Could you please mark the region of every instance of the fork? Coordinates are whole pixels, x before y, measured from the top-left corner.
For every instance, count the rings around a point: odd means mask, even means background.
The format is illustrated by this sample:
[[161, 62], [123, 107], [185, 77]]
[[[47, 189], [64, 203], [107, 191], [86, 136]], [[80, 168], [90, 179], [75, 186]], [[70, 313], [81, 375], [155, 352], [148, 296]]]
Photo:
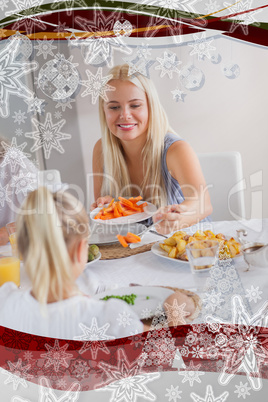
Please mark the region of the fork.
[[140, 238], [144, 238], [143, 237], [146, 233], [151, 232], [160, 236], [167, 238], [167, 236], [165, 235], [163, 235], [154, 230], [152, 230], [155, 225], [163, 221], [163, 219], [161, 219], [149, 226], [140, 234]]

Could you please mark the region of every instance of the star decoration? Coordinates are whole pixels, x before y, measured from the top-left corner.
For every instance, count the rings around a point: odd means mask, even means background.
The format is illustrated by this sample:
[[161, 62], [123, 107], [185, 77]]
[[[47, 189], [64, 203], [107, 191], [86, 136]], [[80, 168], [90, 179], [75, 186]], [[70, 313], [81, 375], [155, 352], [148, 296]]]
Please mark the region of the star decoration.
[[26, 141], [20, 145], [17, 145], [17, 141], [16, 137], [13, 137], [10, 145], [6, 143], [3, 140], [1, 143], [5, 151], [3, 160], [0, 166], [3, 167], [7, 165], [11, 165], [11, 172], [15, 171], [17, 165], [21, 166], [21, 167], [25, 168], [26, 166], [23, 160], [24, 159], [31, 156], [29, 154], [22, 152], [27, 145]]
[[54, 124], [52, 122], [52, 118], [51, 113], [47, 113], [45, 123], [42, 123], [37, 120], [33, 118], [32, 122], [38, 131], [25, 133], [25, 137], [32, 138], [36, 141], [31, 149], [32, 153], [41, 148], [43, 148], [45, 157], [47, 160], [50, 156], [51, 152], [53, 148], [62, 154], [64, 150], [59, 141], [70, 139], [71, 135], [60, 132], [61, 129], [66, 122], [64, 119]]
[[206, 393], [205, 398], [202, 398], [196, 394], [192, 392], [190, 395], [194, 402], [225, 402], [229, 395], [229, 392], [225, 392], [218, 397], [214, 397], [214, 395], [213, 390], [211, 385], [208, 385], [206, 388]]
[[160, 77], [161, 78], [162, 78], [167, 74], [171, 80], [173, 77], [173, 73], [180, 73], [180, 69], [179, 71], [177, 67], [183, 62], [175, 60], [177, 57], [175, 53], [165, 52], [164, 53], [164, 57], [163, 59], [158, 57], [156, 59], [160, 64], [154, 68], [157, 70], [161, 70]]
[[178, 89], [176, 89], [172, 91], [171, 92], [173, 96], [173, 98], [176, 102], [180, 101], [184, 102], [184, 99], [186, 95], [187, 94], [182, 91]]
[[15, 364], [9, 361], [7, 362], [9, 366], [10, 371], [9, 372], [5, 372], [3, 373], [8, 375], [8, 377], [4, 382], [4, 384], [13, 383], [13, 389], [16, 391], [20, 383], [24, 388], [27, 388], [27, 384], [25, 380], [25, 379], [28, 380], [32, 378], [33, 376], [27, 373], [31, 366], [30, 364], [23, 366], [22, 364], [22, 360], [18, 359], [17, 363]]
[[101, 327], [98, 327], [97, 320], [93, 316], [91, 326], [90, 328], [81, 323], [79, 325], [82, 330], [84, 334], [80, 336], [74, 337], [74, 340], [85, 340], [79, 352], [81, 354], [85, 353], [87, 350], [91, 350], [92, 357], [94, 360], [97, 358], [98, 350], [100, 349], [107, 354], [111, 353], [103, 341], [106, 340], [114, 339], [114, 337], [107, 335], [106, 332], [111, 324], [107, 323]]
[[24, 76], [29, 72], [35, 70], [39, 65], [35, 62], [29, 62], [15, 61], [16, 54], [19, 47], [19, 41], [11, 41], [4, 46], [0, 52], [0, 69], [1, 73], [0, 88], [0, 115], [3, 117], [8, 117], [10, 112], [9, 111], [9, 98], [11, 94], [24, 98], [30, 97], [31, 93], [28, 87], [22, 83], [20, 79]]
[[97, 391], [104, 391], [109, 390], [113, 392], [110, 401], [118, 402], [122, 401], [129, 402], [136, 402], [139, 396], [150, 401], [156, 401], [156, 397], [148, 388], [146, 384], [160, 377], [160, 373], [153, 373], [149, 374], [141, 372], [141, 368], [136, 361], [129, 363], [128, 359], [123, 349], [120, 349], [116, 352], [118, 353], [117, 366], [113, 366], [105, 362], [101, 362], [97, 365], [106, 373], [107, 378], [101, 385], [103, 388], [98, 389]]
[[188, 45], [194, 49], [190, 52], [190, 55], [194, 55], [197, 54], [198, 56], [198, 60], [202, 60], [205, 56], [209, 59], [211, 58], [210, 51], [216, 50], [215, 46], [211, 46], [212, 41], [213, 43], [213, 39], [211, 40], [206, 40], [206, 32], [202, 32], [200, 36], [200, 38], [198, 34], [193, 34], [194, 40], [195, 38], [195, 43], [194, 43]]
[[169, 322], [171, 321], [173, 322], [175, 326], [183, 324], [186, 324], [186, 322], [184, 318], [185, 317], [189, 316], [190, 314], [189, 312], [185, 312], [184, 310], [186, 306], [186, 303], [184, 303], [180, 305], [178, 305], [178, 302], [175, 298], [171, 306], [169, 303], [164, 303], [164, 305], [166, 309], [167, 314], [167, 318]]
[[[262, 335], [262, 328], [266, 329], [268, 320], [268, 306], [267, 301], [251, 318], [244, 304], [241, 296], [233, 296], [232, 301], [232, 318], [230, 321], [233, 326], [238, 324], [238, 334], [236, 338], [232, 337], [228, 343], [220, 347], [219, 352], [225, 357], [224, 366], [219, 377], [219, 383], [224, 385], [228, 384], [237, 372], [243, 370], [246, 372], [247, 377], [252, 389], [257, 390], [261, 389], [262, 385], [262, 382], [260, 374], [260, 364], [267, 361], [267, 350], [264, 343], [261, 342], [260, 338], [268, 335], [264, 332]], [[224, 323], [221, 319], [208, 315], [205, 320], [209, 323], [214, 323], [214, 322], [228, 325], [228, 323]], [[257, 328], [253, 333], [252, 331], [252, 327]]]
[[35, 96], [32, 97], [24, 100], [28, 105], [27, 113], [31, 113], [34, 115], [38, 114], [42, 114], [44, 110], [45, 105], [45, 101], [44, 99], [40, 99]]
[[37, 40], [37, 45], [33, 47], [38, 50], [37, 54], [36, 55], [37, 57], [41, 55], [43, 55], [43, 57], [46, 61], [48, 55], [54, 56], [53, 51], [55, 49], [58, 47], [53, 45], [53, 40], [47, 40], [47, 38], [45, 35], [42, 40]]
[[37, 180], [36, 175], [34, 175], [29, 172], [27, 174], [23, 174], [23, 172], [20, 172], [19, 176], [13, 176], [12, 179], [11, 187], [15, 187], [15, 194], [19, 194], [21, 192], [23, 193], [26, 198], [27, 193], [34, 190], [35, 189]]
[[109, 75], [105, 77], [102, 77], [102, 68], [100, 67], [97, 72], [96, 75], [92, 74], [90, 70], [86, 70], [86, 75], [87, 73], [88, 80], [84, 81], [80, 81], [82, 85], [86, 86], [86, 90], [80, 95], [83, 97], [90, 95], [92, 96], [92, 104], [96, 104], [96, 102], [99, 96], [105, 100], [106, 102], [108, 99], [106, 93], [106, 91], [113, 91], [116, 89], [115, 88], [107, 84], [108, 81], [112, 79], [112, 75]]
[[44, 367], [46, 368], [52, 365], [54, 366], [54, 371], [58, 372], [61, 365], [67, 368], [69, 365], [66, 360], [72, 358], [74, 354], [66, 353], [65, 352], [68, 348], [68, 343], [67, 343], [61, 347], [59, 345], [59, 340], [56, 339], [53, 347], [48, 344], [45, 344], [45, 346], [48, 351], [47, 353], [44, 353], [39, 356], [46, 359], [47, 359], [46, 363]]
[[128, 74], [130, 76], [138, 73], [143, 75], [148, 78], [150, 78], [149, 72], [149, 68], [156, 62], [153, 60], [147, 60], [144, 58], [135, 57], [137, 58], [133, 59], [123, 58], [124, 61], [129, 65], [129, 69]]
[[189, 381], [189, 383], [191, 387], [194, 385], [194, 381], [201, 383], [199, 376], [206, 374], [203, 372], [197, 371], [200, 369], [201, 365], [202, 364], [199, 364], [195, 366], [194, 365], [192, 361], [190, 361], [190, 364], [183, 371], [179, 371], [178, 374], [184, 376], [183, 380], [182, 378], [182, 383]]
[[228, 7], [228, 10], [231, 15], [234, 14], [238, 14], [233, 17], [229, 17], [232, 19], [232, 23], [230, 29], [230, 33], [233, 33], [236, 29], [236, 28], [240, 27], [245, 35], [248, 35], [248, 26], [249, 24], [257, 26], [260, 26], [260, 23], [252, 16], [260, 12], [262, 11], [260, 10], [256, 10], [249, 12], [249, 10], [253, 8], [252, 4], [254, 0], [247, 0], [244, 2], [241, 1], [234, 4], [227, 3], [223, 3], [224, 7]]

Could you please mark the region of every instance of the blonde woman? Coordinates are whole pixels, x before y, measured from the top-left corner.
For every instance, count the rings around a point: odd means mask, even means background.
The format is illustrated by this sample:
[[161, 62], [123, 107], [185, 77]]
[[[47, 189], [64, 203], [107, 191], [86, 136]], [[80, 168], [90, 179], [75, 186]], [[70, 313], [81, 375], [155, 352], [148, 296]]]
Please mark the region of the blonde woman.
[[[72, 339], [83, 335], [82, 324], [89, 328], [97, 323], [98, 327], [108, 326], [104, 334], [105, 339], [119, 338], [132, 335], [131, 333], [141, 332], [145, 329], [138, 317], [124, 301], [112, 299], [105, 301], [95, 300], [83, 294], [78, 288], [75, 282], [84, 269], [88, 254], [88, 217], [82, 205], [75, 197], [65, 192], [57, 192], [53, 194], [46, 188], [41, 187], [28, 195], [17, 220], [17, 239], [19, 252], [22, 256], [25, 270], [31, 282], [31, 289], [24, 291], [17, 289], [16, 285], [10, 282], [4, 284], [0, 289], [0, 325], [20, 331], [37, 335], [65, 339]], [[195, 308], [193, 301], [185, 295], [178, 293], [175, 297], [180, 304], [186, 303], [186, 310], [190, 314], [194, 312]], [[127, 314], [130, 324], [124, 327], [118, 324], [119, 313]]]
[[197, 156], [189, 144], [183, 140], [170, 128], [166, 114], [159, 100], [158, 95], [152, 81], [141, 75], [129, 76], [129, 65], [115, 66], [110, 72], [111, 78], [108, 84], [115, 89], [106, 92], [107, 100], [100, 99], [99, 109], [102, 137], [95, 145], [93, 153], [94, 192], [96, 202], [92, 204], [91, 209], [109, 202], [112, 197], [141, 195], [147, 200], [155, 204], [159, 209], [154, 217], [154, 221], [163, 220], [157, 227], [159, 232], [166, 233], [190, 226], [202, 220], [207, 220], [212, 211], [209, 194], [206, 190], [206, 185]]

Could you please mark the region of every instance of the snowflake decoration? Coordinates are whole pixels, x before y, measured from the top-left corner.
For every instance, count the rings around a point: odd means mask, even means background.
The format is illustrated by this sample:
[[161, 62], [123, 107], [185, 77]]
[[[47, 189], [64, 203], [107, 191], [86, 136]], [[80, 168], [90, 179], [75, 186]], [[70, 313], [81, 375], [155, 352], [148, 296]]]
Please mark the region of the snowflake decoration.
[[1, 143], [5, 151], [3, 160], [0, 166], [3, 167], [7, 165], [11, 165], [11, 170], [12, 174], [15, 170], [17, 165], [21, 167], [25, 168], [26, 166], [23, 160], [24, 159], [28, 157], [30, 157], [30, 155], [23, 152], [24, 149], [27, 145], [26, 141], [20, 145], [17, 145], [17, 141], [16, 137], [13, 137], [10, 145], [6, 143], [3, 140]]
[[136, 52], [138, 57], [142, 59], [148, 60], [151, 55], [151, 52], [152, 48], [150, 48], [148, 44], [146, 44], [142, 43], [139, 47], [138, 45], [137, 48]]
[[56, 384], [57, 388], [63, 390], [67, 388], [67, 383], [64, 379], [60, 379], [56, 381]]
[[128, 74], [130, 76], [136, 74], [141, 74], [148, 78], [150, 78], [149, 72], [149, 68], [156, 62], [153, 60], [146, 60], [142, 58], [137, 57], [134, 59], [130, 59], [126, 58], [122, 59], [127, 63], [129, 67]]
[[35, 62], [28, 62], [16, 61], [15, 59], [19, 45], [19, 41], [13, 41], [6, 44], [0, 52], [0, 69], [1, 73], [0, 88], [0, 115], [3, 117], [8, 117], [10, 112], [9, 111], [9, 98], [11, 94], [24, 98], [30, 97], [30, 91], [27, 86], [22, 83], [20, 79], [28, 73], [36, 69], [39, 65]]
[[194, 366], [193, 362], [191, 360], [190, 363], [183, 371], [178, 372], [178, 374], [183, 376], [182, 383], [189, 381], [189, 383], [191, 387], [193, 386], [195, 381], [198, 383], [201, 383], [200, 376], [205, 374], [204, 372], [198, 371], [201, 366], [201, 364]]
[[4, 8], [8, 8], [8, 4], [7, 6], [9, 0], [1, 0], [0, 3], [0, 7], [1, 11], [4, 11]]
[[249, 300], [249, 302], [254, 301], [255, 303], [262, 298], [261, 295], [263, 292], [259, 290], [259, 287], [254, 288], [252, 284], [250, 288], [251, 289], [246, 289], [247, 295], [246, 293], [246, 298], [250, 299]]
[[112, 67], [112, 55], [114, 48], [128, 54], [132, 54], [132, 50], [124, 43], [121, 35], [117, 36], [112, 36], [110, 35], [104, 36], [103, 32], [113, 32], [113, 28], [116, 22], [120, 19], [121, 15], [120, 10], [116, 9], [106, 17], [98, 4], [94, 8], [94, 13], [93, 22], [87, 19], [79, 16], [75, 17], [75, 22], [86, 32], [85, 37], [80, 39], [84, 59], [87, 64], [98, 65], [105, 63], [110, 67]]
[[23, 100], [28, 104], [28, 108], [27, 111], [28, 113], [32, 113], [34, 115], [38, 114], [42, 114], [44, 111], [45, 103], [44, 105], [45, 101], [44, 99], [40, 99], [35, 96], [33, 96], [28, 99]]
[[85, 360], [79, 359], [76, 358], [71, 364], [69, 368], [69, 370], [71, 374], [71, 376], [76, 378], [79, 382], [80, 381], [90, 376], [90, 368]]
[[10, 370], [8, 373], [6, 372], [3, 373], [8, 375], [8, 377], [4, 382], [4, 384], [13, 383], [13, 389], [16, 391], [20, 383], [24, 388], [27, 388], [27, 384], [25, 380], [25, 379], [28, 380], [32, 378], [33, 376], [27, 373], [31, 366], [30, 364], [28, 365], [23, 366], [22, 364], [22, 360], [18, 359], [17, 363], [15, 364], [9, 361], [7, 362]]
[[12, 0], [12, 1], [16, 7], [16, 10], [12, 10], [7, 13], [10, 15], [14, 14], [24, 18], [20, 18], [16, 23], [12, 25], [12, 29], [16, 31], [24, 31], [28, 34], [34, 33], [37, 26], [41, 30], [46, 30], [46, 26], [41, 19], [37, 15], [38, 13], [42, 13], [42, 9], [40, 7], [42, 1], [36, 0]]
[[94, 361], [97, 357], [98, 351], [100, 348], [104, 353], [109, 354], [109, 350], [103, 341], [103, 340], [107, 340], [114, 339], [114, 337], [107, 335], [106, 332], [111, 324], [107, 323], [101, 327], [98, 328], [97, 319], [93, 316], [90, 329], [80, 322], [79, 326], [83, 332], [83, 335], [74, 337], [75, 340], [83, 340], [87, 341], [83, 343], [83, 345], [79, 351], [80, 354], [82, 354], [88, 350], [90, 350], [92, 354]]
[[69, 98], [65, 98], [67, 99], [62, 99], [57, 102], [56, 107], [56, 108], [60, 108], [61, 106], [62, 111], [65, 112], [66, 108], [72, 109], [72, 105], [71, 104], [75, 102], [75, 99]]
[[26, 198], [28, 192], [32, 191], [36, 188], [36, 184], [37, 180], [36, 176], [29, 172], [26, 175], [22, 172], [20, 172], [19, 176], [15, 176], [15, 174], [12, 178], [12, 181], [10, 186], [15, 188], [16, 189], [15, 194], [20, 194], [18, 193], [22, 192]]
[[107, 379], [100, 385], [104, 388], [97, 389], [97, 391], [104, 391], [108, 390], [112, 392], [111, 400], [119, 402], [121, 401], [130, 402], [136, 402], [139, 396], [150, 401], [156, 401], [156, 397], [148, 388], [146, 384], [159, 378], [161, 374], [157, 373], [142, 373], [140, 367], [137, 363], [137, 361], [130, 363], [123, 349], [119, 349], [117, 352], [118, 356], [117, 362], [117, 366], [113, 366], [105, 362], [101, 362], [97, 365], [106, 373]]
[[27, 352], [24, 352], [24, 358], [26, 361], [30, 361], [33, 360], [33, 353], [29, 351], [25, 351]]
[[146, 319], [152, 317], [153, 313], [151, 309], [147, 308], [146, 308], [142, 310], [141, 315], [140, 314], [141, 319]]
[[164, 303], [164, 305], [166, 309], [168, 319], [168, 323], [173, 322], [175, 326], [181, 325], [182, 324], [186, 324], [186, 322], [184, 318], [185, 317], [189, 316], [190, 314], [189, 312], [185, 312], [184, 310], [186, 306], [186, 303], [184, 303], [180, 305], [178, 305], [178, 302], [175, 298], [172, 305], [168, 304], [169, 303]]
[[51, 5], [51, 9], [55, 10], [55, 9], [60, 7], [64, 2], [65, 6], [67, 16], [71, 16], [73, 14], [73, 10], [76, 6], [77, 7], [84, 9], [87, 8], [87, 4], [82, 0], [68, 0], [62, 1], [60, 0], [55, 2]]
[[128, 313], [124, 311], [122, 312], [124, 313], [120, 313], [118, 314], [119, 316], [117, 319], [119, 326], [121, 326], [121, 324], [124, 328], [131, 324], [132, 318], [130, 318], [130, 313]]
[[14, 123], [18, 123], [18, 125], [23, 124], [26, 122], [24, 121], [28, 118], [25, 116], [25, 112], [22, 112], [20, 109], [18, 112], [14, 112], [14, 115], [11, 117], [14, 119]]
[[176, 60], [177, 57], [175, 53], [165, 52], [164, 53], [164, 57], [163, 59], [158, 57], [156, 59], [160, 64], [154, 68], [156, 69], [154, 70], [161, 70], [160, 77], [161, 78], [162, 78], [167, 74], [171, 80], [173, 77], [173, 73], [180, 73], [180, 70], [178, 70], [177, 66], [183, 62]]
[[227, 3], [223, 3], [224, 6], [229, 8], [228, 9], [230, 15], [234, 14], [238, 14], [234, 16], [230, 16], [230, 19], [232, 19], [232, 23], [230, 29], [230, 33], [233, 33], [237, 27], [241, 27], [242, 31], [243, 31], [244, 35], [248, 35], [248, 26], [249, 24], [257, 26], [261, 25], [259, 23], [253, 16], [254, 15], [260, 12], [262, 10], [256, 10], [249, 12], [249, 10], [253, 8], [252, 7], [253, 0], [247, 0], [244, 2], [241, 1], [234, 4]]
[[106, 101], [108, 101], [107, 94], [106, 96], [106, 91], [113, 91], [116, 89], [115, 88], [107, 84], [107, 83], [110, 79], [111, 81], [112, 75], [107, 75], [109, 76], [102, 77], [102, 68], [100, 67], [97, 72], [96, 75], [92, 74], [90, 70], [86, 70], [86, 75], [87, 73], [88, 80], [84, 81], [80, 81], [82, 85], [86, 86], [86, 90], [80, 95], [83, 97], [90, 95], [92, 96], [92, 104], [96, 104], [98, 97], [102, 98]]
[[175, 402], [178, 400], [176, 399], [181, 399], [181, 395], [182, 391], [179, 391], [179, 386], [175, 387], [172, 384], [170, 389], [166, 388], [167, 394], [164, 395], [169, 398], [168, 401], [169, 402]]
[[31, 149], [32, 153], [41, 148], [45, 149], [44, 150], [44, 155], [47, 160], [50, 156], [52, 149], [53, 148], [60, 153], [64, 153], [64, 150], [59, 141], [70, 139], [72, 135], [63, 133], [60, 131], [63, 126], [66, 122], [64, 119], [54, 124], [53, 125], [51, 113], [47, 113], [45, 123], [42, 123], [37, 120], [33, 118], [32, 122], [36, 128], [36, 131], [29, 133], [25, 133], [25, 137], [32, 138], [36, 141]]
[[200, 348], [200, 346], [198, 345], [195, 347], [193, 347], [190, 353], [192, 354], [192, 357], [197, 358], [202, 358], [204, 355], [204, 348]]
[[57, 32], [57, 37], [63, 38], [64, 37], [66, 32], [68, 32], [69, 27], [67, 25], [66, 27], [66, 22], [62, 23], [61, 21], [58, 21], [58, 25], [57, 28], [55, 28], [53, 32]]
[[7, 203], [11, 202], [11, 199], [8, 197], [13, 193], [9, 191], [8, 190], [8, 185], [7, 185], [3, 187], [0, 183], [0, 204], [3, 209], [5, 203]]
[[251, 394], [248, 392], [251, 388], [246, 385], [248, 385], [247, 381], [244, 385], [241, 381], [239, 385], [235, 385], [235, 386], [237, 389], [233, 392], [238, 394], [237, 397], [240, 398], [240, 396], [242, 396], [244, 400], [248, 394], [249, 395]]
[[7, 172], [3, 171], [5, 170], [0, 170], [0, 178], [1, 180], [5, 180], [8, 176]]
[[[241, 296], [234, 296], [232, 299], [232, 317], [231, 322], [233, 327], [238, 324], [238, 334], [230, 338], [228, 343], [221, 346], [220, 351], [223, 356], [225, 356], [225, 364], [219, 379], [219, 383], [223, 385], [228, 384], [237, 372], [243, 369], [246, 373], [249, 382], [253, 390], [259, 390], [262, 385], [260, 374], [259, 372], [261, 363], [267, 361], [267, 351], [258, 338], [258, 336], [267, 336], [265, 330], [267, 326], [268, 316], [268, 306], [266, 302], [251, 318], [243, 303]], [[222, 320], [211, 316], [207, 316], [207, 321], [210, 322], [222, 323]], [[252, 331], [252, 327], [254, 327], [255, 331]], [[231, 335], [226, 333], [227, 337]], [[228, 323], [224, 324], [228, 327]]]
[[187, 335], [185, 339], [185, 344], [190, 346], [190, 347], [195, 344], [196, 344], [198, 340], [197, 335], [197, 334], [191, 331], [187, 334]]
[[210, 51], [216, 50], [215, 46], [211, 46], [212, 41], [213, 43], [213, 39], [211, 40], [206, 40], [206, 32], [202, 32], [200, 36], [200, 38], [198, 34], [193, 34], [194, 40], [195, 38], [195, 43], [191, 44], [188, 45], [193, 48], [193, 49], [190, 54], [191, 55], [197, 54], [198, 56], [198, 60], [202, 60], [205, 55], [209, 60], [210, 58]]
[[211, 385], [208, 385], [206, 388], [206, 393], [205, 398], [202, 398], [198, 395], [192, 392], [190, 395], [194, 402], [225, 402], [229, 395], [229, 392], [225, 392], [218, 397], [214, 397], [214, 395], [213, 390]]
[[[80, 393], [79, 394], [80, 388], [80, 384], [76, 382], [72, 383], [68, 390], [64, 392], [64, 394], [59, 397], [56, 396], [50, 383], [46, 377], [41, 377], [39, 381], [39, 401], [41, 402], [45, 401], [54, 402], [75, 402], [79, 401]], [[12, 402], [16, 402], [18, 401], [14, 401]]]
[[132, 339], [131, 338], [131, 343], [130, 343], [131, 345], [135, 344], [136, 349], [137, 347], [138, 349], [139, 345], [143, 345], [143, 334], [138, 332], [136, 329], [134, 332], [130, 332], [131, 337]]
[[176, 352], [175, 340], [172, 335], [168, 328], [164, 328], [155, 330], [148, 332], [146, 340], [144, 345], [143, 350], [147, 355], [146, 359], [143, 364], [148, 367], [153, 366], [157, 366], [159, 369], [165, 365], [171, 366], [173, 362]]
[[205, 308], [208, 310], [215, 311], [224, 301], [225, 300], [221, 298], [221, 293], [216, 293], [214, 289], [210, 292], [207, 292], [203, 300]]
[[66, 353], [65, 352], [68, 348], [69, 344], [67, 343], [61, 347], [59, 345], [59, 340], [56, 339], [53, 347], [48, 344], [44, 344], [48, 352], [46, 353], [41, 354], [40, 357], [43, 358], [47, 359], [46, 363], [44, 367], [46, 368], [51, 366], [52, 364], [54, 367], [54, 371], [58, 372], [61, 365], [67, 368], [69, 365], [66, 360], [72, 358], [74, 354]]
[[38, 56], [43, 55], [43, 58], [46, 60], [48, 56], [49, 55], [54, 57], [53, 50], [58, 48], [56, 47], [58, 46], [54, 46], [53, 43], [55, 41], [51, 40], [47, 40], [47, 36], [44, 36], [42, 40], [37, 40], [37, 45], [33, 47], [38, 50], [38, 53], [36, 54], [37, 58]]
[[182, 91], [178, 89], [176, 89], [172, 91], [171, 92], [173, 96], [173, 98], [176, 102], [180, 101], [184, 102], [184, 98], [186, 95], [187, 94]]
[[20, 128], [16, 129], [15, 130], [15, 134], [18, 136], [22, 136], [23, 134], [23, 130]]
[[217, 4], [217, 0], [213, 1], [215, 0], [209, 0], [209, 3], [205, 3], [206, 7], [205, 6], [205, 11], [209, 14], [215, 13], [215, 12], [219, 11], [220, 6]]
[[57, 118], [57, 120], [61, 118], [62, 116], [62, 112], [58, 111], [55, 111], [54, 116], [56, 120]]

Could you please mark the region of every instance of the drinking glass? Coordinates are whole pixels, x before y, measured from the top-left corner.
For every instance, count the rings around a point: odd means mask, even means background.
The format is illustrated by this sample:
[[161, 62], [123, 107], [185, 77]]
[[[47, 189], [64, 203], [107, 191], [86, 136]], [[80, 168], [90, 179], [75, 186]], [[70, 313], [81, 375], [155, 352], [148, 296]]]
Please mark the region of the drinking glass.
[[215, 240], [200, 240], [189, 243], [186, 247], [186, 250], [192, 273], [195, 274], [202, 274], [209, 271], [213, 267], [215, 266], [218, 260], [219, 250], [219, 242]]
[[9, 282], [11, 281], [15, 283], [19, 288], [20, 284], [20, 259], [16, 256], [13, 255], [13, 251], [11, 250], [6, 252], [1, 252], [0, 259], [0, 286], [2, 286], [5, 282]]
[[16, 223], [14, 222], [9, 222], [11, 223], [6, 224], [6, 228], [8, 233], [9, 239], [11, 246], [12, 250], [12, 254], [15, 258], [16, 257], [18, 256], [18, 252], [16, 234]]

